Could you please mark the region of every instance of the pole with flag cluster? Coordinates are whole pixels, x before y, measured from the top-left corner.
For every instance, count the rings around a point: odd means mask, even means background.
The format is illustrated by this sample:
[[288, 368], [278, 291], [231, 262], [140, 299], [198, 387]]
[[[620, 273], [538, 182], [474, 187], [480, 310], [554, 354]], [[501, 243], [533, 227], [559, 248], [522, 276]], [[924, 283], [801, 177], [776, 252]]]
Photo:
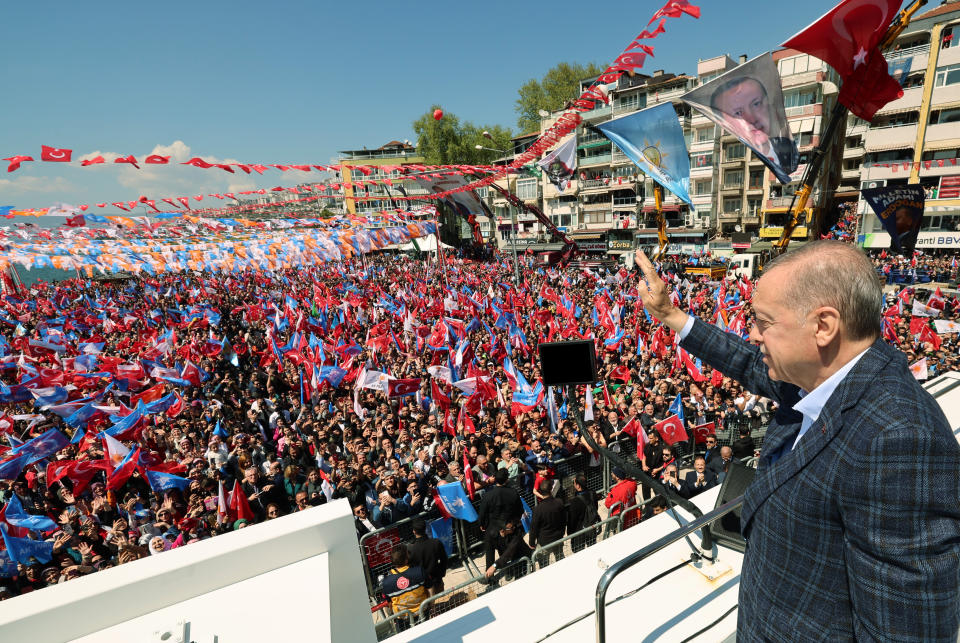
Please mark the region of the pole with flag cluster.
[[[870, 121], [879, 109], [902, 94], [899, 83], [889, 75], [887, 63], [881, 52], [889, 48], [910, 22], [912, 16], [928, 0], [916, 0], [891, 21], [902, 0], [877, 0], [867, 3], [857, 0], [844, 0], [827, 14], [787, 41], [783, 45], [822, 59], [833, 67], [842, 78], [842, 86], [819, 144], [814, 150], [800, 187], [794, 195], [788, 210], [789, 216], [780, 238], [774, 245], [781, 253], [786, 251], [790, 238], [809, 199], [830, 147], [835, 141], [840, 123], [845, 119], [848, 110], [864, 120]], [[881, 21], [871, 20], [878, 7], [882, 13]]]

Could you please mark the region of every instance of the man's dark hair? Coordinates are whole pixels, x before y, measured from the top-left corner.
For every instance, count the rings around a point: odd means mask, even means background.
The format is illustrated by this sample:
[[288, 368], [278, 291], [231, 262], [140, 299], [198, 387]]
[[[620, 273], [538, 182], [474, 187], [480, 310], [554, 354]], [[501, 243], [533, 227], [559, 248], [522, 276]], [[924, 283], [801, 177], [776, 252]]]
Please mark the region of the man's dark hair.
[[587, 488], [587, 480], [584, 474], [580, 473], [575, 476], [574, 481], [575, 485], [579, 486], [581, 489], [586, 490]]
[[496, 474], [495, 480], [497, 485], [506, 485], [509, 480], [509, 473], [507, 469], [499, 469]]
[[426, 524], [424, 520], [420, 518], [414, 519], [411, 524], [411, 529], [415, 535], [422, 536], [426, 534]]
[[399, 544], [393, 548], [391, 552], [391, 561], [393, 566], [397, 567], [406, 565], [409, 559], [406, 545], [402, 544]]

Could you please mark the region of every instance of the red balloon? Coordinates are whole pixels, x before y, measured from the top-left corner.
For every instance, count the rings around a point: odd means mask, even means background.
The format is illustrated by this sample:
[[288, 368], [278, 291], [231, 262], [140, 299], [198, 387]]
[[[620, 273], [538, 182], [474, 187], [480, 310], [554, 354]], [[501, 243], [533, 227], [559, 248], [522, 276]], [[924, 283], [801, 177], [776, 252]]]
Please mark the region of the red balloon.
[[443, 110], [438, 108], [434, 110], [433, 114], [433, 118], [438, 121], [442, 119], [443, 117]]

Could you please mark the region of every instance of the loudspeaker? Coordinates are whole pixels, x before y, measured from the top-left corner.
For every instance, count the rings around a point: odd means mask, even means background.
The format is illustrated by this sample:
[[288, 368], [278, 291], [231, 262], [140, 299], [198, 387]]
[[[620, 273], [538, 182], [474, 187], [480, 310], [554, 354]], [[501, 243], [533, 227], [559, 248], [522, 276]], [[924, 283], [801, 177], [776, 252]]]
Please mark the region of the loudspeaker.
[[574, 384], [594, 384], [597, 380], [596, 354], [594, 342], [590, 340], [542, 343], [538, 345], [538, 349], [543, 386], [560, 386]]
[[[709, 528], [714, 541], [740, 552], [745, 551], [746, 544], [741, 534], [741, 506], [712, 523]], [[738, 463], [731, 463], [723, 482], [714, 509], [742, 495], [753, 480], [756, 473], [754, 468]]]

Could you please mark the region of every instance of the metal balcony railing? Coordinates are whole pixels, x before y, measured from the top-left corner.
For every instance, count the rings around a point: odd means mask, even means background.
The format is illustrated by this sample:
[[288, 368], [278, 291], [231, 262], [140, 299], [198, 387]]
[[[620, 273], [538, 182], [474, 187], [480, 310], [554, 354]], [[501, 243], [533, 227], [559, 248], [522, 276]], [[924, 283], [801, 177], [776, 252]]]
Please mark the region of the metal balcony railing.
[[[743, 503], [743, 496], [740, 496], [650, 544], [645, 547], [610, 566], [601, 577], [596, 590], [596, 643], [605, 643], [606, 639], [606, 594], [614, 578], [623, 572], [670, 545], [701, 529], [705, 529], [713, 522], [740, 507]], [[659, 576], [649, 582], [657, 580]]]

